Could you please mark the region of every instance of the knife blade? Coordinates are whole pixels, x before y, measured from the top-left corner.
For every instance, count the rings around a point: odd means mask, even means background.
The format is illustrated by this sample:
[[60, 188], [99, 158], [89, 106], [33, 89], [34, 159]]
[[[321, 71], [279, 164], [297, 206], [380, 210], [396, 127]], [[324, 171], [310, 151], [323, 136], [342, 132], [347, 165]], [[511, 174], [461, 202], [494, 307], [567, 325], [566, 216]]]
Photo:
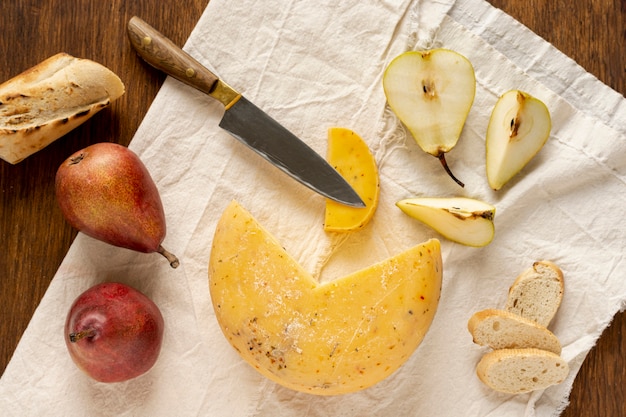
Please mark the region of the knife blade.
[[357, 207], [365, 207], [363, 201], [345, 179], [323, 158], [305, 143], [248, 100], [158, 31], [135, 15], [128, 23], [128, 35], [130, 42], [140, 56], [149, 64], [182, 82], [207, 94], [224, 105], [225, 111], [219, 126], [287, 174], [309, 188], [325, 197], [346, 205]]

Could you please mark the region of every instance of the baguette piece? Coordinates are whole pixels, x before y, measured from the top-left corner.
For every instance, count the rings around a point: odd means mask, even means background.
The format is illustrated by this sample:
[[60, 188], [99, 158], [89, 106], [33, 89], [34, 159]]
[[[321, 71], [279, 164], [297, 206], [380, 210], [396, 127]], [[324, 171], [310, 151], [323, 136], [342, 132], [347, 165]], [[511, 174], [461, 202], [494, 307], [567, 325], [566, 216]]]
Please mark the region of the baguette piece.
[[489, 387], [497, 391], [512, 394], [518, 394], [546, 388], [553, 385], [560, 384], [567, 376], [569, 372], [568, 363], [558, 355], [544, 350], [530, 348], [528, 349], [505, 349], [495, 350], [485, 354], [477, 366], [476, 372], [480, 380]]
[[561, 345], [557, 337], [549, 330], [533, 321], [503, 310], [488, 309], [475, 313], [468, 322], [468, 330], [472, 335], [474, 343], [483, 346], [488, 346], [494, 349], [527, 348], [534, 348], [546, 350], [556, 354], [561, 354]]
[[90, 60], [77, 58], [65, 53], [58, 53], [0, 85], [0, 157], [10, 163], [15, 164], [45, 147], [81, 124], [124, 94], [125, 89], [124, 85], [117, 75], [102, 65]]
[[510, 288], [505, 308], [508, 311], [537, 322], [541, 325], [547, 327], [550, 323], [555, 315], [561, 303], [564, 291], [564, 283], [562, 271], [558, 266], [551, 262], [546, 260], [535, 262], [532, 267], [524, 271], [519, 275]]

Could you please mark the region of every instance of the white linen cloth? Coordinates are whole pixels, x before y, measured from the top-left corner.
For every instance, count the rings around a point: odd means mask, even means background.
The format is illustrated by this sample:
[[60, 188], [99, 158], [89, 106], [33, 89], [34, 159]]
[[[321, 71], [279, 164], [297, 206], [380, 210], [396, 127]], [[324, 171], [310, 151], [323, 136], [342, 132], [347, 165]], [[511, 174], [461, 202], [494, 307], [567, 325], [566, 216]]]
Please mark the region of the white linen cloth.
[[[520, 24], [482, 0], [400, 1], [363, 0], [338, 2], [211, 0], [184, 48], [324, 156], [329, 126], [349, 127], [366, 140], [377, 158], [381, 177], [380, 208], [368, 226], [338, 243], [322, 231], [324, 199], [281, 173], [217, 127], [224, 109], [209, 97], [168, 77], [130, 145], [146, 164], [160, 190], [169, 229], [164, 246], [179, 256], [182, 265], [174, 271], [158, 254], [141, 254], [110, 246], [79, 234], [51, 283], [0, 382], [0, 414], [4, 416], [442, 416], [555, 416], [565, 407], [572, 382], [586, 354], [626, 300], [624, 209], [626, 202], [626, 100]], [[393, 203], [413, 196], [467, 196], [493, 203], [497, 207], [495, 240], [485, 248], [464, 247], [441, 238], [445, 280], [438, 311], [426, 339], [404, 366], [383, 382], [358, 393], [333, 397], [317, 397], [292, 391], [267, 380], [241, 360], [222, 335], [213, 313], [208, 290], [207, 266], [215, 223], [230, 200], [236, 199], [264, 225], [306, 269], [324, 282], [384, 259], [438, 234], [400, 212]], [[466, 327], [468, 318], [479, 309], [503, 307], [509, 287], [519, 273], [541, 259], [553, 260], [564, 270], [566, 289], [562, 306], [550, 327], [561, 341], [572, 372], [563, 384], [530, 394], [506, 395], [489, 390], [475, 377], [475, 365], [486, 349], [474, 345]], [[88, 287], [105, 280], [119, 280], [140, 289], [155, 301], [164, 315], [166, 328], [161, 356], [152, 370], [138, 379], [116, 384], [97, 383], [74, 367], [63, 341], [63, 322], [73, 300]], [[386, 106], [381, 79], [389, 60], [408, 49], [442, 46], [463, 53], [474, 65], [477, 81], [476, 97], [458, 145], [446, 156], [452, 169], [467, 186], [462, 190], [444, 172], [436, 159], [422, 152]], [[545, 102], [554, 118], [551, 138], [533, 161], [500, 192], [490, 191], [485, 178], [484, 138], [489, 116], [499, 95], [510, 89], [522, 89]], [[141, 94], [130, 87], [127, 94]]]

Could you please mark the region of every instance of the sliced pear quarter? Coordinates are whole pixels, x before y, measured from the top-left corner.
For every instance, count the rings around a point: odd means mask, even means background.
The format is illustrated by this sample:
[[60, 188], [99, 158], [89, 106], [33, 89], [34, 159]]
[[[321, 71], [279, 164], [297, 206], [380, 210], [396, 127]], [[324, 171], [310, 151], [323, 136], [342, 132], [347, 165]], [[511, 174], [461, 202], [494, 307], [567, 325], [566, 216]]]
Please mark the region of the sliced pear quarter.
[[326, 204], [324, 230], [331, 232], [344, 232], [357, 230], [365, 226], [375, 213], [378, 204], [379, 188], [379, 180], [378, 171], [375, 159], [367, 145], [359, 135], [349, 129], [337, 127], [333, 127], [328, 130], [328, 147], [327, 160], [347, 181], [361, 198], [365, 204], [365, 208], [357, 208], [344, 205], [328, 199]]
[[209, 285], [216, 318], [226, 338], [244, 360], [266, 377], [291, 389], [319, 395], [334, 395], [357, 391], [375, 384], [393, 373], [410, 357], [425, 335], [435, 315], [441, 291], [442, 263], [439, 243], [435, 238], [370, 267], [322, 284], [313, 279], [251, 215], [236, 202], [232, 202], [225, 210], [216, 228], [209, 264]]
[[498, 190], [527, 165], [530, 160], [535, 156], [544, 145], [549, 137], [551, 129], [551, 119], [549, 111], [545, 104], [541, 101], [524, 92], [517, 90], [511, 90], [502, 95], [496, 103], [491, 115], [486, 136], [486, 164], [487, 178], [490, 186], [493, 190]]
[[445, 160], [444, 154], [452, 149], [457, 143], [474, 100], [476, 85], [474, 70], [470, 61], [462, 55], [452, 50], [440, 48], [426, 51], [409, 51], [398, 56], [388, 65], [383, 76], [383, 87], [389, 106], [411, 133], [421, 149], [439, 159], [450, 176], [459, 184], [463, 185], [450, 171]]
[[495, 212], [495, 207], [479, 200], [461, 197], [455, 198], [412, 198], [399, 201], [395, 204], [406, 214], [420, 221], [450, 240], [469, 246], [479, 247], [488, 245], [493, 239], [495, 232], [494, 222]]

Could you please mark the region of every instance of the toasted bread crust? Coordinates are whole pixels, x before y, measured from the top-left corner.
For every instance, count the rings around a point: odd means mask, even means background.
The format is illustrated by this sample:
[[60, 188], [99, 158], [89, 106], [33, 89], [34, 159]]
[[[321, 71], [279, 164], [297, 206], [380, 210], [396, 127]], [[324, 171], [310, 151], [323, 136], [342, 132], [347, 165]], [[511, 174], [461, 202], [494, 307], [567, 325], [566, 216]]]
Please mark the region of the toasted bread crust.
[[107, 68], [91, 60], [76, 58], [65, 53], [58, 53], [0, 85], [0, 158], [14, 164], [35, 153], [78, 126], [125, 93], [125, 88], [118, 76]]

